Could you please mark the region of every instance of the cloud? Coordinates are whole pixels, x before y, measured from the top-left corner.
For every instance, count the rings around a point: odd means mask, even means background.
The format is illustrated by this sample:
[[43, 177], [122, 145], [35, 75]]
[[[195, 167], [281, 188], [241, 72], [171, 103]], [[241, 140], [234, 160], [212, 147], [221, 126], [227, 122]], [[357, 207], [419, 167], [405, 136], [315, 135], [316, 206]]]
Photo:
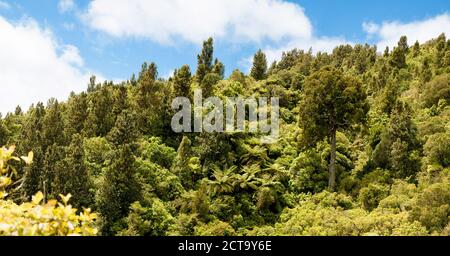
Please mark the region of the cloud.
[[2, 1], [0, 1], [0, 9], [10, 9], [10, 5], [6, 2]]
[[376, 24], [372, 22], [364, 22], [362, 25], [364, 31], [369, 34], [373, 34], [377, 32], [380, 28], [379, 25]]
[[20, 105], [24, 109], [28, 108], [31, 104], [40, 101], [46, 102], [49, 98], [54, 97], [64, 101], [71, 91], [79, 92], [85, 89], [89, 80], [89, 73], [84, 67], [84, 62], [78, 50], [75, 46], [62, 44], [58, 42], [50, 30], [40, 27], [35, 20], [29, 18], [25, 18], [18, 22], [12, 24], [0, 15], [0, 33], [3, 37], [0, 41], [0, 84], [1, 91], [0, 110], [4, 115], [7, 111], [13, 111], [16, 105]]
[[75, 7], [76, 6], [73, 0], [60, 0], [58, 4], [58, 8], [61, 13], [64, 13], [73, 10]]
[[441, 33], [445, 33], [446, 35], [450, 35], [450, 15], [446, 13], [427, 19], [408, 23], [402, 23], [397, 21], [389, 22], [383, 22], [382, 24], [370, 23], [363, 23], [363, 29], [376, 40], [377, 49], [381, 50], [388, 46], [392, 49], [392, 47], [396, 46], [398, 41], [401, 36], [406, 35], [410, 44], [414, 43], [416, 40], [423, 43], [433, 38], [438, 37]]
[[180, 39], [197, 44], [209, 36], [242, 42], [259, 42], [266, 40], [279, 41], [283, 39], [298, 38], [309, 38], [312, 33], [312, 27], [302, 8], [296, 4], [280, 0], [194, 0], [190, 1], [176, 0], [131, 0], [127, 1], [117, 0], [93, 0], [82, 15], [85, 22], [93, 29], [98, 30], [115, 37], [130, 37], [145, 38], [161, 44], [170, 44]]

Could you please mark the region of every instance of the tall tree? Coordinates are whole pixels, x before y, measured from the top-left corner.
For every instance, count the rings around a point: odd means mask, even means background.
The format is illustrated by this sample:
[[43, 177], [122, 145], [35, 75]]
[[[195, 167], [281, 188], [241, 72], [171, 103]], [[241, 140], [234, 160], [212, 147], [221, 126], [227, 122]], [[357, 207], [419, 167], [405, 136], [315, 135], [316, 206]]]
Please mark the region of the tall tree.
[[136, 177], [136, 169], [135, 156], [133, 155], [133, 151], [129, 144], [118, 146], [114, 152], [111, 165], [107, 168], [103, 182], [100, 188], [98, 202], [98, 209], [103, 219], [102, 234], [107, 235], [114, 235], [124, 227], [121, 225], [122, 219], [128, 215], [131, 204], [139, 200], [141, 196], [141, 189]]
[[112, 84], [105, 83], [99, 87], [93, 92], [89, 93], [87, 98], [88, 104], [88, 111], [86, 120], [84, 126], [83, 132], [86, 136], [90, 137], [101, 136], [105, 136], [110, 130], [114, 124], [115, 119], [112, 110], [113, 102], [112, 88], [111, 90]]
[[360, 81], [352, 77], [346, 76], [340, 70], [328, 66], [313, 74], [306, 79], [304, 87], [304, 95], [299, 107], [300, 111], [300, 123], [304, 133], [304, 137], [307, 142], [313, 143], [328, 136], [331, 148], [329, 166], [329, 189], [334, 191], [336, 182], [336, 132], [341, 129], [345, 129], [349, 127], [353, 124], [363, 119], [368, 109], [365, 93]]
[[203, 42], [203, 46], [201, 54], [197, 55], [198, 63], [197, 68], [196, 75], [198, 82], [201, 82], [206, 75], [207, 74], [212, 71], [213, 65], [213, 54], [214, 50], [213, 45], [213, 40], [214, 39], [210, 38]]
[[81, 133], [84, 127], [84, 124], [87, 117], [87, 95], [84, 91], [78, 95], [72, 93], [67, 103], [67, 108], [64, 114], [64, 127], [66, 135], [70, 138], [70, 136], [77, 133]]
[[35, 105], [37, 106], [32, 105], [26, 118], [22, 132], [22, 143], [20, 145], [20, 152], [34, 151], [33, 163], [25, 168], [24, 179], [22, 189], [26, 198], [30, 198], [42, 188], [41, 177], [42, 173], [41, 169], [43, 165], [45, 152], [42, 148], [43, 142], [43, 121], [45, 114], [45, 106], [40, 102]]
[[439, 68], [443, 67], [445, 62], [444, 59], [445, 61], [446, 45], [446, 37], [444, 33], [443, 33], [441, 34], [440, 34], [436, 41], [436, 53], [434, 59], [435, 57], [435, 65]]
[[416, 41], [413, 47], [413, 57], [417, 57], [419, 55], [420, 51], [420, 45], [418, 41]]
[[156, 80], [158, 72], [156, 64], [151, 63], [148, 67], [145, 62], [139, 77], [138, 86], [133, 91], [137, 114], [137, 128], [144, 134], [157, 134], [157, 132], [160, 128], [160, 123], [164, 105], [165, 94], [163, 91], [164, 87], [161, 82]]
[[89, 174], [84, 162], [84, 158], [83, 137], [79, 134], [74, 134], [70, 144], [65, 150], [65, 158], [63, 161], [65, 168], [60, 170], [57, 174], [55, 182], [58, 194], [63, 194], [65, 195], [69, 193], [74, 196], [71, 200], [71, 204], [75, 207], [79, 209], [82, 207], [88, 208], [93, 206], [93, 196], [90, 190], [91, 184]]
[[407, 38], [406, 36], [402, 36], [398, 42], [398, 46], [394, 48], [390, 61], [390, 64], [394, 67], [396, 67], [400, 69], [406, 67], [406, 54], [408, 53], [409, 49], [407, 42]]
[[65, 141], [64, 134], [64, 123], [63, 123], [61, 106], [56, 99], [50, 99], [48, 102], [46, 111], [43, 120], [43, 124], [42, 128], [43, 132], [43, 142], [42, 146], [47, 147], [54, 144], [63, 145]]
[[253, 64], [250, 75], [256, 80], [262, 80], [266, 78], [267, 76], [267, 61], [265, 53], [260, 50], [259, 49], [255, 55], [254, 54], [253, 60]]
[[191, 73], [190, 68], [188, 65], [183, 65], [179, 70], [175, 70], [173, 80], [172, 79], [173, 84], [175, 97], [187, 97], [191, 94], [190, 93]]
[[130, 144], [134, 143], [135, 139], [137, 138], [137, 134], [135, 120], [135, 115], [125, 110], [117, 117], [115, 125], [108, 134], [107, 137], [108, 141], [113, 145], [117, 147], [121, 145]]

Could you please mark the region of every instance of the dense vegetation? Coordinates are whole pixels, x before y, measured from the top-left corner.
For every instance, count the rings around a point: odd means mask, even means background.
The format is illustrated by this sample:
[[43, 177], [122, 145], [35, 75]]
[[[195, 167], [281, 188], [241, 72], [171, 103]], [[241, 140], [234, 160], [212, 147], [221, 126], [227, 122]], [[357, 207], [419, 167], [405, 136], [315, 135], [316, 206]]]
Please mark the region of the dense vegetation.
[[[224, 78], [224, 66], [214, 55], [212, 39], [205, 41], [194, 73], [189, 66], [181, 66], [169, 80], [158, 78], [157, 65], [144, 63], [139, 74], [120, 84], [110, 82], [98, 83], [92, 76], [86, 92], [71, 95], [64, 103], [51, 98], [46, 105], [38, 103], [25, 112], [19, 108], [0, 119], [0, 145], [15, 145], [19, 156], [34, 152], [33, 162], [27, 165], [22, 161], [8, 162], [18, 173], [8, 177], [8, 193], [0, 203], [0, 235], [10, 218], [21, 218], [25, 226], [33, 224], [29, 207], [40, 207], [42, 201], [52, 209], [61, 194], [72, 194], [71, 203], [75, 209], [90, 208], [100, 216], [95, 223], [101, 235], [450, 235], [450, 40], [442, 35], [421, 45], [417, 42], [410, 46], [405, 36], [400, 39], [397, 47], [380, 55], [375, 47], [367, 45], [344, 45], [336, 47], [331, 54], [306, 52], [297, 49], [284, 53], [280, 61], [268, 65], [265, 54], [258, 50], [249, 76], [235, 69], [228, 78]], [[263, 145], [254, 133], [173, 133], [170, 124], [174, 112], [171, 108], [172, 99], [179, 96], [192, 97], [194, 88], [202, 88], [204, 96], [263, 96], [280, 98], [281, 133], [277, 143]], [[87, 224], [88, 234], [95, 234], [93, 216], [88, 215], [88, 222], [76, 230], [79, 234]], [[59, 212], [67, 207], [67, 201], [62, 202]]]

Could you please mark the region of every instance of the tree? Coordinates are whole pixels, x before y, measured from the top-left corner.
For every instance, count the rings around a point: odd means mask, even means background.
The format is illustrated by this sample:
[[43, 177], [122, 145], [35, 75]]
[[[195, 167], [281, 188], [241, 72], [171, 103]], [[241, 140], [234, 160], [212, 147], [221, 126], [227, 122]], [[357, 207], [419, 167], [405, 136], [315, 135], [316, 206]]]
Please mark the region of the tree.
[[125, 110], [117, 117], [116, 122], [114, 126], [108, 134], [107, 137], [108, 141], [113, 145], [117, 147], [121, 145], [130, 144], [134, 143], [138, 135], [136, 130], [135, 117], [133, 114]]
[[72, 202], [77, 209], [92, 207], [93, 205], [93, 196], [90, 190], [92, 185], [91, 183], [90, 176], [84, 162], [85, 155], [84, 157], [83, 139], [80, 134], [74, 134], [72, 138], [70, 145], [66, 148], [65, 153], [66, 157], [63, 161], [65, 168], [60, 168], [56, 178], [56, 186], [59, 194], [74, 194]]
[[261, 50], [257, 50], [259, 51], [254, 55], [253, 60], [253, 64], [250, 75], [256, 80], [258, 81], [267, 78], [267, 62], [266, 55]]
[[340, 70], [330, 67], [326, 67], [308, 77], [305, 82], [303, 99], [300, 104], [300, 123], [303, 130], [306, 141], [311, 142], [315, 142], [328, 136], [331, 148], [329, 167], [329, 189], [334, 191], [336, 176], [336, 132], [340, 129], [345, 129], [364, 118], [368, 107], [365, 93], [359, 80], [345, 75]]
[[430, 81], [433, 75], [432, 70], [430, 66], [430, 61], [426, 56], [423, 60], [421, 72], [420, 76], [422, 81], [423, 82], [425, 83]]
[[113, 95], [114, 104], [113, 109], [113, 114], [114, 116], [118, 116], [122, 111], [130, 109], [129, 108], [128, 95], [128, 91], [127, 87], [123, 86], [120, 86], [114, 90]]
[[130, 212], [126, 219], [127, 226], [128, 228], [124, 231], [120, 233], [120, 235], [135, 236], [164, 236], [167, 232], [172, 224], [174, 220], [170, 213], [166, 208], [163, 202], [155, 198], [150, 204], [150, 206], [142, 206], [140, 202], [136, 202], [132, 204], [130, 208]]
[[435, 57], [435, 65], [439, 68], [443, 67], [445, 62], [444, 63], [445, 58], [444, 58], [446, 51], [446, 37], [444, 33], [440, 34], [436, 41], [436, 53], [434, 59]]
[[83, 131], [84, 135], [88, 137], [105, 136], [110, 130], [113, 126], [115, 121], [112, 107], [114, 102], [112, 93], [111, 84], [105, 83], [95, 90], [95, 91], [88, 94], [87, 101], [88, 111]]
[[437, 76], [433, 79], [424, 85], [423, 91], [421, 97], [422, 102], [425, 107], [431, 107], [434, 105], [438, 105], [440, 100], [442, 100], [447, 103], [450, 103], [450, 74], [444, 74]]
[[63, 145], [65, 142], [64, 129], [64, 125], [62, 117], [60, 105], [56, 99], [50, 99], [48, 103], [47, 107], [43, 121], [42, 128], [43, 132], [42, 136], [43, 142], [42, 146], [45, 148], [48, 146], [55, 144], [59, 145]]
[[223, 170], [219, 167], [216, 164], [213, 168], [213, 172], [212, 176], [214, 177], [214, 180], [206, 180], [206, 182], [208, 186], [209, 191], [214, 195], [227, 193], [231, 193], [234, 189], [235, 179], [235, 172], [237, 168], [236, 166], [232, 166]]
[[176, 157], [171, 168], [171, 170], [174, 174], [178, 176], [181, 181], [184, 188], [189, 189], [194, 188], [196, 182], [198, 178], [198, 174], [194, 172], [189, 164], [190, 162], [192, 152], [191, 151], [191, 140], [186, 136], [184, 136], [178, 148]]
[[413, 57], [417, 57], [419, 55], [420, 51], [420, 45], [418, 41], [416, 41], [413, 47]]
[[172, 82], [173, 82], [174, 90], [175, 97], [187, 97], [191, 94], [190, 93], [191, 73], [190, 68], [188, 65], [183, 65], [179, 70], [175, 70], [174, 75]]
[[430, 164], [438, 164], [444, 167], [450, 166], [450, 134], [442, 133], [437, 133], [430, 136], [424, 146], [424, 152], [427, 158], [427, 162]]
[[200, 53], [197, 57], [198, 61], [197, 69], [196, 73], [197, 81], [201, 82], [206, 75], [207, 74], [212, 71], [213, 53], [214, 50], [213, 45], [213, 40], [214, 39], [210, 38], [203, 42], [203, 46], [201, 54]]
[[390, 53], [389, 47], [387, 45], [386, 47], [383, 54], [384, 57], [389, 57]]
[[407, 42], [407, 38], [406, 36], [402, 36], [398, 42], [398, 46], [394, 48], [390, 61], [390, 64], [394, 67], [396, 67], [400, 69], [406, 67], [406, 55], [408, 52], [409, 48]]
[[396, 101], [391, 112], [388, 124], [381, 134], [379, 143], [376, 146], [373, 152], [373, 159], [374, 163], [377, 167], [390, 169], [393, 177], [402, 178], [412, 177], [418, 170], [419, 166], [417, 156], [418, 141], [416, 137], [417, 132], [417, 128], [412, 119], [412, 109], [408, 104], [401, 101]]
[[139, 200], [141, 195], [140, 185], [136, 179], [135, 174], [136, 167], [135, 164], [135, 159], [130, 145], [121, 145], [114, 151], [111, 165], [107, 168], [103, 182], [100, 188], [98, 202], [98, 209], [102, 217], [103, 222], [102, 229], [102, 234], [107, 235], [113, 235], [123, 228], [123, 218], [127, 216], [129, 212], [129, 208], [132, 203]]
[[45, 114], [45, 106], [40, 102], [35, 105], [37, 106], [32, 106], [29, 111], [22, 130], [22, 142], [20, 145], [20, 151], [25, 152], [30, 150], [34, 152], [34, 158], [33, 163], [25, 168], [24, 172], [24, 180], [22, 189], [26, 198], [30, 198], [42, 188], [41, 177], [41, 169], [43, 165], [45, 153], [42, 147], [43, 143], [43, 121]]
[[165, 91], [166, 87], [161, 82], [156, 80], [157, 76], [157, 69], [156, 64], [152, 63], [147, 67], [146, 63], [144, 63], [143, 68], [139, 76], [138, 86], [133, 89], [133, 102], [135, 106], [138, 130], [144, 134], [160, 134], [164, 128], [162, 124], [165, 120], [166, 116], [165, 115], [164, 109], [168, 103], [166, 103], [169, 93]]
[[70, 137], [72, 135], [77, 133], [81, 133], [84, 127], [84, 124], [87, 117], [87, 95], [84, 91], [78, 95], [73, 93], [71, 94], [67, 103], [67, 108], [64, 114], [64, 127], [66, 136]]

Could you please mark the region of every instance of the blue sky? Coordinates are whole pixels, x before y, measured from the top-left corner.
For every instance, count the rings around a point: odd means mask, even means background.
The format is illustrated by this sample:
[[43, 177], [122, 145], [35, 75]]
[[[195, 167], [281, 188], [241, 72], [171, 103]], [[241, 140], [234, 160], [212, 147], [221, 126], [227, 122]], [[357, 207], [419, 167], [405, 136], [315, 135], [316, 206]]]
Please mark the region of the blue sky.
[[[128, 1], [114, 0], [38, 0], [0, 0], [0, 45], [7, 49], [0, 49], [1, 65], [10, 65], [10, 70], [3, 74], [0, 68], [0, 85], [11, 91], [10, 102], [0, 100], [0, 112], [10, 111], [18, 102], [26, 107], [37, 100], [45, 101], [52, 96], [63, 98], [71, 91], [83, 90], [91, 73], [108, 80], [128, 79], [132, 73], [138, 73], [141, 65], [145, 61], [157, 63], [161, 77], [167, 77], [176, 68], [188, 63], [195, 70], [196, 54], [200, 51], [201, 41], [210, 35], [215, 37], [215, 55], [225, 64], [228, 75], [235, 67], [247, 72], [251, 56], [260, 48], [266, 51], [270, 60], [277, 59], [282, 51], [296, 47], [307, 49], [312, 46], [314, 50], [329, 51], [339, 43], [366, 43], [375, 44], [382, 48], [393, 45], [401, 34], [406, 34], [413, 40], [423, 41], [437, 36], [440, 31], [450, 34], [449, 0], [408, 1], [306, 0], [289, 1], [275, 0], [206, 1], [202, 0], [189, 1], [189, 7], [174, 0], [155, 1], [132, 0]], [[34, 63], [21, 64], [26, 58], [17, 58], [12, 52], [36, 54]], [[30, 72], [25, 80], [20, 69], [24, 64]], [[15, 89], [29, 91], [27, 95], [14, 93]], [[57, 83], [56, 79], [63, 79], [66, 74], [67, 83]], [[62, 66], [56, 75], [54, 66]], [[3, 38], [11, 38], [2, 45]], [[39, 72], [32, 70], [40, 65]], [[18, 66], [15, 74], [13, 63]], [[20, 79], [12, 76], [20, 74]], [[47, 57], [45, 52], [52, 56]]]

